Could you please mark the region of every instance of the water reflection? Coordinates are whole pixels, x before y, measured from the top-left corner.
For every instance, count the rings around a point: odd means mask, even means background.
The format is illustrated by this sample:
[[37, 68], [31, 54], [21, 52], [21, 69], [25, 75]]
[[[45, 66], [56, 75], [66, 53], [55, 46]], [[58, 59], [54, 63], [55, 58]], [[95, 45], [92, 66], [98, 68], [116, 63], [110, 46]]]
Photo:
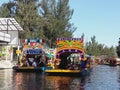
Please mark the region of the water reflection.
[[85, 87], [81, 86], [81, 78], [66, 77], [59, 76], [47, 76], [46, 78], [46, 82], [45, 86], [46, 84], [45, 88], [46, 86], [45, 90], [84, 90], [84, 88]]
[[14, 90], [74, 90], [72, 89], [76, 90], [80, 90], [80, 79], [78, 78], [69, 77], [59, 76], [46, 76], [42, 74], [36, 73], [16, 73], [14, 76], [15, 85], [14, 88], [13, 86]]
[[9, 88], [13, 87], [13, 82], [12, 78], [13, 78], [12, 74], [11, 69], [0, 69], [0, 90], [9, 90]]
[[43, 74], [39, 73], [21, 73], [13, 72], [13, 70], [11, 69], [0, 69], [0, 90], [120, 90], [120, 68], [119, 66], [115, 67], [106, 66], [102, 65], [103, 66], [99, 65], [94, 68], [93, 69], [90, 75], [90, 76], [75, 78], [77, 77], [73, 77], [57, 76], [47, 76]]
[[46, 80], [46, 87], [45, 85], [46, 88], [44, 89], [51, 90], [70, 90], [69, 86], [71, 81], [72, 81], [72, 78], [68, 77], [52, 76], [46, 76], [45, 80], [46, 78], [45, 82]]
[[14, 75], [14, 79], [15, 83], [14, 90], [44, 90], [44, 83], [45, 79], [44, 81], [44, 75], [42, 75], [38, 73], [15, 73]]

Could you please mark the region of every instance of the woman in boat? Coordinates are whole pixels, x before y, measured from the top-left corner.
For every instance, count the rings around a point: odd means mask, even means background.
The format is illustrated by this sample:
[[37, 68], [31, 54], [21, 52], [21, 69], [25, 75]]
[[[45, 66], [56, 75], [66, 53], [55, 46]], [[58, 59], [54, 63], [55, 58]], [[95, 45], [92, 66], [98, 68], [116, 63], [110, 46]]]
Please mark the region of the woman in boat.
[[87, 60], [81, 60], [80, 65], [80, 69], [90, 68], [90, 59], [88, 58], [85, 59]]

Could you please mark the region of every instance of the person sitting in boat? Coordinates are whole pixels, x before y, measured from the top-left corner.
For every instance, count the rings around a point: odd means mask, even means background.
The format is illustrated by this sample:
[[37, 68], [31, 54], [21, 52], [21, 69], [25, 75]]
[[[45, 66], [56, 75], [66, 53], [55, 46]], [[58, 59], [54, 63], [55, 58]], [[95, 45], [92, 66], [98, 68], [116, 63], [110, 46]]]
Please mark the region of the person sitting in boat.
[[29, 66], [29, 64], [27, 60], [26, 61], [26, 56], [24, 54], [24, 56], [20, 58], [20, 66], [25, 67]]
[[32, 64], [33, 67], [37, 67], [37, 64], [34, 60]]
[[34, 58], [32, 57], [28, 59], [29, 64], [31, 67], [34, 61]]
[[41, 61], [39, 65], [39, 67], [44, 67], [45, 65], [43, 61]]
[[72, 63], [69, 63], [67, 67], [67, 69], [72, 70], [74, 70], [74, 67]]
[[90, 62], [91, 58], [89, 57], [87, 57], [86, 64], [86, 68], [90, 68]]
[[73, 54], [70, 55], [70, 60], [73, 65], [74, 63], [74, 58], [75, 58]]
[[35, 58], [37, 66], [40, 66], [40, 64], [42, 60], [41, 57], [42, 59], [41, 55], [36, 55]]
[[109, 60], [111, 66], [116, 66], [117, 64], [115, 63], [117, 63], [116, 59], [112, 58], [110, 58], [110, 62]]

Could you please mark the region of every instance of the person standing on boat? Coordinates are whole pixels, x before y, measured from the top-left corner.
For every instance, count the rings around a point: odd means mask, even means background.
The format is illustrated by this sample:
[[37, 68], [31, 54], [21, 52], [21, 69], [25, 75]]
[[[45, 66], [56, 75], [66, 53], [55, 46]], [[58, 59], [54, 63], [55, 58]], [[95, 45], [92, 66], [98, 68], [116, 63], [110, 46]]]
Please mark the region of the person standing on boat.
[[70, 55], [70, 60], [73, 65], [74, 63], [74, 58], [75, 58], [73, 54]]
[[35, 60], [36, 58], [36, 63], [39, 68], [41, 61], [42, 63], [42, 56], [40, 55], [36, 55], [36, 56]]
[[85, 60], [81, 59], [80, 66], [81, 69], [85, 69], [86, 68], [87, 60]]
[[74, 63], [74, 55], [72, 54], [68, 56], [67, 59], [67, 63], [75, 64]]

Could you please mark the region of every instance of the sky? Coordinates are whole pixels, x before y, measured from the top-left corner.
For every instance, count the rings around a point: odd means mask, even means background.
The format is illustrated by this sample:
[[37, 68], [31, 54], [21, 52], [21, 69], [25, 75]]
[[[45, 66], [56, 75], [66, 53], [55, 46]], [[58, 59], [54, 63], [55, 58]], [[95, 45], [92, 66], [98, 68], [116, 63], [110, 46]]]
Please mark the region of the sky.
[[74, 33], [74, 37], [78, 37], [84, 33], [85, 35], [85, 42], [90, 41], [92, 36], [96, 35], [96, 40], [99, 43], [103, 44], [109, 47], [113, 46], [117, 46], [120, 36], [120, 0], [70, 0], [69, 5], [70, 3], [70, 8], [74, 10], [74, 11], [71, 22], [75, 24], [73, 25], [78, 28], [77, 29]]
[[[101, 44], [105, 44], [104, 45], [109, 47], [114, 46], [114, 47], [118, 45], [118, 43], [120, 36], [120, 5], [120, 0], [69, 0], [69, 5], [71, 10], [72, 8], [74, 11], [72, 18], [70, 21], [72, 23], [73, 23], [76, 28], [77, 28], [73, 35], [77, 38], [78, 37], [79, 39], [84, 32], [85, 38], [84, 36], [84, 41], [87, 42], [91, 40], [91, 37], [95, 35], [96, 37], [96, 41]], [[5, 2], [7, 2], [10, 0], [1, 0], [0, 5]]]

